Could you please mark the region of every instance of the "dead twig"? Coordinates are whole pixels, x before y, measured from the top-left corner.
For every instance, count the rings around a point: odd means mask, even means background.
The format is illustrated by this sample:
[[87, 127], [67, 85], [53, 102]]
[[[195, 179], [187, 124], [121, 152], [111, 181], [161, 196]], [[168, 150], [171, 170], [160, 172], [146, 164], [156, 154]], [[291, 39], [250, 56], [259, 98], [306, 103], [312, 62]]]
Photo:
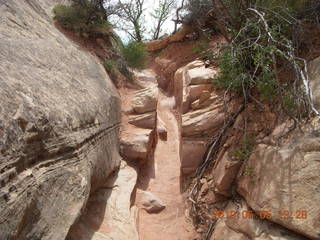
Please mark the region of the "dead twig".
[[[241, 112], [243, 112], [245, 108], [244, 104], [239, 111], [231, 115], [227, 121], [219, 132], [213, 139], [209, 145], [208, 150], [204, 158], [203, 162], [198, 168], [196, 172], [195, 177], [194, 183], [189, 193], [189, 197], [188, 198], [191, 203], [191, 212], [190, 212], [194, 219], [201, 220], [202, 218], [198, 211], [199, 207], [198, 200], [199, 192], [201, 187], [201, 183], [200, 181], [203, 177], [207, 169], [209, 169], [212, 165], [217, 160], [216, 157], [218, 154], [225, 141], [225, 137], [228, 129], [230, 129]], [[215, 222], [212, 222], [208, 231], [206, 239], [210, 238], [214, 229]]]

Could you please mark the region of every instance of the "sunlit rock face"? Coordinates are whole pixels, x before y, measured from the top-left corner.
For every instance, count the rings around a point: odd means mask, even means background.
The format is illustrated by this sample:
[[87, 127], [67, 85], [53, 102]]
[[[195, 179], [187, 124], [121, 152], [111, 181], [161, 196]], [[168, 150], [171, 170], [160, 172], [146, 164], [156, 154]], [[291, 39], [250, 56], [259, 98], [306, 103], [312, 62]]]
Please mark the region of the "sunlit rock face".
[[231, 99], [229, 100], [224, 99], [223, 95], [214, 88], [213, 80], [217, 75], [217, 71], [211, 68], [207, 68], [204, 62], [200, 60], [195, 60], [177, 70], [174, 77], [177, 87], [176, 91], [181, 93], [180, 97], [181, 105], [182, 122], [181, 126], [183, 143], [182, 146], [182, 157], [181, 168], [183, 173], [188, 174], [194, 172], [201, 162], [206, 151], [212, 135], [213, 135], [222, 128], [228, 116], [226, 111], [225, 104], [228, 104], [228, 111], [232, 112], [236, 112], [239, 110], [241, 103]]
[[319, 112], [320, 104], [320, 83], [320, 57], [317, 58], [309, 63], [308, 66], [309, 75], [310, 79], [310, 86], [312, 90], [313, 100], [313, 101], [315, 105]]
[[[320, 178], [318, 171], [320, 164], [320, 129], [318, 124], [308, 126], [304, 133], [295, 132], [289, 139], [282, 142], [280, 146], [265, 144], [259, 144], [254, 151], [249, 161], [243, 165], [238, 178], [238, 191], [246, 200], [250, 207], [257, 211], [268, 210], [272, 212], [273, 216], [271, 220], [301, 234], [313, 239], [320, 239], [319, 232], [320, 228], [319, 221], [319, 214], [320, 208], [317, 200], [320, 198], [319, 193]], [[244, 174], [250, 170], [251, 174]], [[276, 135], [277, 129], [274, 134]]]
[[124, 158], [134, 160], [142, 160], [146, 159], [148, 155], [148, 151], [150, 150], [150, 146], [152, 138], [152, 130], [146, 129], [135, 128], [131, 128], [130, 131], [123, 131], [121, 132], [120, 149], [121, 154]]
[[[276, 124], [276, 117], [271, 113], [265, 113], [265, 119], [256, 119], [250, 123], [250, 129], [257, 133], [262, 131], [261, 127], [268, 129], [263, 124], [267, 123], [276, 128], [268, 133], [266, 137], [257, 134], [258, 143], [249, 159], [240, 162], [236, 160], [233, 152], [223, 151], [209, 178], [204, 180], [202, 192], [208, 192], [203, 198], [207, 203], [221, 201], [217, 196], [231, 196], [231, 186], [237, 187], [237, 191], [244, 199], [242, 211], [250, 209], [257, 214], [262, 211], [270, 211], [273, 217], [266, 221], [250, 221], [241, 219], [221, 221], [216, 225], [212, 239], [320, 239], [319, 213], [320, 209], [318, 205], [320, 180], [318, 172], [320, 161], [320, 130], [319, 119], [315, 118], [309, 123], [302, 127], [303, 133], [296, 129], [287, 136], [280, 138], [290, 125], [286, 123]], [[195, 61], [177, 71], [176, 77], [183, 82], [183, 111], [182, 124], [183, 148], [182, 170], [186, 169], [188, 173], [196, 168], [203, 158], [206, 148], [201, 149], [196, 142], [200, 143], [205, 142], [207, 134], [217, 134], [222, 127], [226, 118], [223, 100], [220, 93], [206, 86], [210, 70], [203, 68], [200, 61]], [[319, 107], [319, 58], [309, 64], [310, 72], [310, 79], [315, 107]], [[237, 112], [239, 102], [226, 104], [232, 112]], [[238, 130], [243, 117], [241, 113], [235, 122], [233, 128]], [[191, 93], [191, 89], [198, 96], [194, 97]], [[238, 206], [228, 209], [239, 210]], [[231, 141], [232, 136], [229, 140], [235, 147], [236, 143]], [[246, 108], [250, 111], [250, 106]]]
[[[134, 89], [130, 89], [126, 94], [122, 94], [122, 106], [123, 116], [120, 137], [120, 154], [127, 160], [135, 160], [135, 162], [145, 162], [147, 159], [152, 146], [154, 135], [152, 130], [156, 127], [156, 112], [158, 101], [158, 96], [159, 92], [156, 79], [157, 75], [151, 68], [138, 71], [136, 69], [133, 73], [135, 81]], [[141, 88], [138, 90], [133, 90], [137, 88]]]
[[72, 226], [66, 239], [67, 240], [106, 240], [113, 239], [124, 240], [128, 239], [133, 240], [139, 240], [137, 229], [138, 208], [135, 206], [131, 206], [131, 196], [137, 180], [137, 173], [135, 169], [129, 166], [122, 160], [119, 171], [111, 176], [106, 182], [104, 186], [91, 195], [88, 201], [86, 210], [77, 223]]
[[0, 2], [0, 157], [0, 239], [65, 239], [71, 225], [76, 221], [85, 205], [90, 194], [100, 187], [106, 180], [111, 172], [119, 166], [118, 143], [118, 126], [120, 119], [120, 107], [118, 95], [105, 71], [96, 58], [79, 48], [56, 29], [52, 21], [51, 10], [54, 5], [65, 1], [47, 1], [33, 0], [25, 1], [14, 0]]
[[135, 113], [140, 114], [141, 114], [154, 111], [156, 110], [157, 103], [158, 89], [156, 86], [152, 86], [152, 87], [145, 88], [141, 90], [136, 91], [134, 99], [132, 101], [132, 107]]

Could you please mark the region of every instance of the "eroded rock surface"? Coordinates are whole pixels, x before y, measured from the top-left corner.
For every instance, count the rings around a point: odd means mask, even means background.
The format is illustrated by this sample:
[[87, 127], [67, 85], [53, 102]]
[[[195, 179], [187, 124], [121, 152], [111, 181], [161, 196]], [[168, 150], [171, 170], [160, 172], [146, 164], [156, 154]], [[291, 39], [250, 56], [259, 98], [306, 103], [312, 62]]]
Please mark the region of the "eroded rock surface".
[[135, 128], [131, 128], [128, 130], [122, 131], [120, 137], [120, 151], [123, 157], [127, 159], [137, 160], [138, 159], [146, 159], [148, 154], [148, 152], [151, 142], [152, 135], [151, 134], [152, 130], [146, 129]]
[[182, 103], [183, 101], [182, 112], [184, 113], [188, 112], [191, 103], [198, 99], [203, 92], [212, 89], [212, 83], [211, 79], [216, 75], [216, 71], [205, 67], [204, 61], [196, 60], [177, 70], [175, 77], [176, 81], [181, 82], [182, 92]]
[[142, 87], [143, 88], [151, 87], [149, 86], [151, 85], [155, 85], [157, 84], [156, 73], [151, 69], [149, 68], [138, 71], [139, 70], [133, 70], [134, 78], [136, 82], [137, 85]]
[[0, 12], [0, 118], [0, 239], [51, 239], [64, 240], [70, 227], [79, 216], [86, 203], [90, 193], [101, 187], [110, 173], [119, 165], [120, 159], [118, 152], [118, 126], [120, 119], [120, 107], [118, 95], [103, 67], [96, 58], [81, 49], [69, 40], [54, 27], [50, 11], [54, 5], [63, 1], [43, 1], [37, 0], [23, 1], [1, 1]]
[[[319, 192], [320, 178], [318, 171], [320, 167], [320, 127], [318, 118], [316, 118], [308, 124], [304, 125], [302, 133], [297, 129], [286, 138], [282, 137], [288, 131], [286, 123], [279, 125], [270, 136], [264, 139], [255, 149], [248, 162], [243, 165], [238, 177], [238, 191], [246, 200], [249, 206], [257, 211], [266, 210], [270, 210], [273, 215], [271, 221], [275, 222], [291, 230], [302, 234], [311, 239], [320, 239], [320, 231], [319, 216], [320, 208], [318, 202], [320, 198]], [[310, 63], [310, 78], [313, 95], [313, 99], [317, 106], [320, 101], [318, 92], [319, 78], [319, 58]]]
[[210, 106], [206, 108], [197, 110], [195, 111], [189, 112], [183, 115], [183, 117], [182, 132], [183, 136], [192, 136], [204, 134], [209, 130], [214, 131], [218, 130], [221, 126], [225, 118], [225, 114], [223, 110], [223, 107], [222, 103], [218, 103], [218, 105], [214, 106]]
[[[196, 60], [177, 70], [175, 74], [175, 80], [181, 89], [177, 88], [176, 91], [176, 95], [181, 97], [182, 106], [181, 111], [183, 113], [182, 118], [182, 135], [183, 139], [182, 154], [182, 171], [187, 174], [193, 172], [203, 160], [203, 156], [207, 148], [210, 141], [210, 136], [214, 135], [223, 125], [229, 114], [239, 110], [239, 104], [230, 98], [224, 99], [220, 92], [214, 89], [213, 79], [217, 74], [216, 70], [206, 67], [204, 61]], [[177, 92], [181, 91], [180, 95]]]
[[187, 34], [191, 33], [194, 29], [194, 27], [190, 26], [185, 26], [182, 28], [173, 35], [171, 36], [167, 36], [161, 39], [152, 41], [146, 42], [145, 43], [147, 47], [148, 51], [154, 52], [155, 51], [159, 51], [165, 48], [171, 43], [180, 41], [184, 39]]
[[[273, 145], [263, 144], [258, 145], [247, 164], [244, 165], [239, 175], [238, 183], [239, 183], [238, 191], [246, 200], [250, 207], [257, 211], [266, 210], [272, 211], [273, 215], [272, 221], [282, 225], [289, 229], [293, 230], [313, 239], [320, 239], [319, 233], [320, 229], [319, 218], [320, 207], [317, 201], [320, 198], [318, 188], [320, 184], [320, 177], [318, 171], [320, 167], [320, 133], [318, 125], [302, 134], [295, 133], [291, 139], [284, 142], [278, 147]], [[284, 211], [288, 211], [287, 215]]]
[[320, 106], [320, 83], [319, 85], [320, 79], [320, 69], [319, 65], [320, 63], [320, 59], [319, 57], [309, 63], [309, 69], [308, 67], [310, 78], [310, 86], [312, 90], [313, 100], [318, 110], [319, 110]]
[[218, 163], [212, 174], [214, 179], [215, 187], [216, 192], [217, 192], [224, 195], [228, 195], [231, 188], [231, 186], [235, 178], [236, 178], [240, 168], [242, 165], [242, 161], [236, 160], [232, 155], [232, 154], [228, 152], [229, 151], [225, 152], [222, 158]]
[[212, 83], [214, 78], [217, 74], [217, 71], [213, 70], [214, 69], [207, 68], [203, 65], [200, 66], [187, 71], [186, 80], [187, 81], [186, 84], [189, 85], [194, 85], [207, 84]]
[[132, 107], [136, 113], [141, 114], [148, 112], [154, 111], [156, 110], [158, 93], [158, 88], [155, 86], [150, 86], [152, 87], [145, 88], [141, 90], [136, 91], [135, 94], [135, 95], [132, 101]]
[[89, 199], [85, 212], [81, 217], [81, 218], [70, 230], [67, 240], [108, 240], [112, 239], [119, 240], [125, 240], [129, 239], [135, 240], [139, 240], [137, 229], [137, 209], [135, 206], [131, 206], [131, 197], [137, 178], [137, 174], [136, 170], [129, 166], [124, 162], [122, 162], [119, 172], [114, 173], [114, 175], [110, 177], [103, 187], [93, 194]]
[[207, 142], [209, 142], [205, 139], [199, 138], [185, 138], [183, 139], [182, 152], [182, 156], [181, 169], [184, 175], [185, 174], [190, 174], [194, 172], [195, 170], [203, 160], [203, 156], [207, 148]]
[[152, 129], [155, 127], [156, 123], [156, 113], [155, 111], [153, 112], [149, 112], [144, 114], [132, 115], [129, 118], [129, 123], [135, 126], [142, 128]]

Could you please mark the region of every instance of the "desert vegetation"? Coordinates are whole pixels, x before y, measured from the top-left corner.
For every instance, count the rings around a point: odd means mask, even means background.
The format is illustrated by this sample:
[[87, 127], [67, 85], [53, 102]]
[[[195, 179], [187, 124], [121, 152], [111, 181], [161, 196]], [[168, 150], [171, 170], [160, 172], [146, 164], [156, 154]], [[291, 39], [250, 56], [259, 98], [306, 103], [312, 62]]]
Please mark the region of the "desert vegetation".
[[[69, 5], [58, 4], [53, 8], [54, 18], [61, 27], [72, 32], [81, 37], [94, 39], [98, 38], [102, 38], [109, 42], [110, 49], [114, 52], [114, 57], [110, 59], [101, 59], [106, 70], [112, 78], [116, 78], [120, 73], [129, 79], [132, 77], [128, 67], [133, 68], [140, 69], [144, 67], [148, 58], [147, 52], [144, 46], [140, 41], [142, 40], [142, 34], [140, 30], [139, 20], [142, 9], [142, 5], [137, 5], [144, 3], [138, 1], [129, 5], [128, 4], [124, 4], [120, 1], [115, 5], [104, 6], [105, 1], [95, 1], [83, 0], [79, 1], [74, 1]], [[123, 44], [121, 40], [114, 31], [114, 26], [110, 23], [109, 18], [113, 15], [121, 16], [125, 19], [132, 22], [135, 27], [135, 35], [129, 43]], [[156, 35], [159, 35], [161, 24], [166, 15], [161, 15], [159, 21], [159, 26]], [[163, 6], [168, 10], [165, 3]], [[134, 10], [140, 10], [137, 12]]]
[[103, 7], [98, 2], [84, 1], [74, 1], [70, 6], [60, 4], [56, 5], [53, 10], [54, 15], [54, 19], [62, 25], [66, 29], [74, 31], [82, 36], [86, 37], [94, 35], [106, 35], [110, 33], [112, 29], [111, 24], [107, 21], [106, 14]]
[[[215, 55], [206, 49], [195, 48], [202, 53], [202, 59], [215, 59], [222, 73], [213, 81], [218, 85], [230, 91], [238, 91], [248, 101], [280, 101], [284, 111], [296, 120], [305, 118], [309, 113], [320, 114], [313, 106], [310, 94], [306, 61], [299, 53], [303, 44], [301, 40], [305, 26], [318, 22], [319, 2], [315, 1], [261, 1], [257, 0], [247, 1], [222, 0], [217, 1], [190, 1], [187, 6], [189, 11], [187, 19], [193, 21], [204, 34], [210, 34], [213, 30], [224, 35], [228, 42], [219, 55]], [[253, 95], [254, 90], [260, 92], [258, 100]], [[290, 75], [290, 79], [283, 79], [283, 74]], [[198, 46], [204, 45], [201, 41]]]

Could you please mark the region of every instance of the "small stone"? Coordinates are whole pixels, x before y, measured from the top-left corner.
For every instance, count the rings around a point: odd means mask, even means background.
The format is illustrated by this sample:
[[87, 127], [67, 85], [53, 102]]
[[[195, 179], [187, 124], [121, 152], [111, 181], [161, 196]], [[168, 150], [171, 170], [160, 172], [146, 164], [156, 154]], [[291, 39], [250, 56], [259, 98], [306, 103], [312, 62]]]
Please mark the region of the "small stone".
[[199, 233], [204, 233], [205, 232], [204, 229], [200, 228], [199, 227], [196, 231]]
[[167, 130], [163, 127], [159, 127], [157, 128], [158, 134], [160, 139], [164, 141], [167, 141]]
[[166, 205], [164, 202], [163, 202], [156, 196], [150, 192], [144, 191], [142, 191], [140, 192], [141, 196], [141, 200], [142, 208], [146, 210], [149, 213], [157, 213], [165, 209]]

